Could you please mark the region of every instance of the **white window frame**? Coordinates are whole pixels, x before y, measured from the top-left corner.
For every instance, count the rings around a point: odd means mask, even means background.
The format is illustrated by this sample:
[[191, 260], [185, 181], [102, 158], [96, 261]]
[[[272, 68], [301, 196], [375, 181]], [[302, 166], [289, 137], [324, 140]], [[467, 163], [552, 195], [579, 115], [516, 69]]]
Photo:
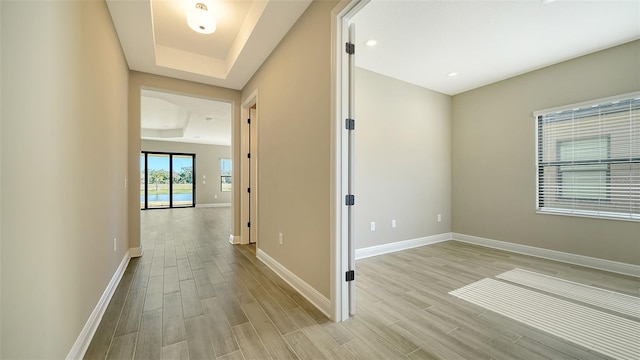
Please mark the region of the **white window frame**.
[[[571, 110], [575, 110], [632, 99], [636, 100], [640, 99], [640, 91], [611, 97], [603, 98], [580, 103], [540, 110], [533, 112], [535, 132], [535, 160], [536, 168], [535, 172], [536, 182], [536, 192], [535, 196], [536, 212], [540, 214], [562, 215], [582, 217], [599, 218], [628, 221], [640, 222], [640, 214], [600, 211], [602, 210], [593, 210], [577, 209], [569, 207], [548, 207], [540, 206], [541, 202], [541, 188], [539, 172], [540, 170], [541, 149], [539, 143], [542, 138], [539, 129], [539, 117], [548, 114]], [[633, 138], [633, 142], [636, 146], [640, 143], [640, 139]], [[571, 138], [572, 141], [580, 140], [580, 137]], [[604, 163], [611, 164], [609, 161]]]
[[[609, 190], [606, 186], [606, 180], [609, 176], [611, 171], [611, 164], [607, 163], [600, 164], [588, 165], [590, 169], [582, 169], [582, 165], [563, 165], [558, 167], [558, 172], [557, 176], [559, 188], [558, 189], [558, 199], [572, 199], [576, 198], [586, 201], [606, 201], [610, 199], [611, 195]], [[604, 173], [605, 184], [603, 184], [603, 188], [598, 190], [599, 196], [576, 196], [577, 191], [573, 190], [575, 194], [572, 196], [567, 196], [565, 192], [570, 192], [565, 181], [569, 184], [573, 184], [576, 182], [565, 180], [566, 173], [577, 174], [583, 173], [585, 172], [595, 172]], [[567, 140], [561, 140], [557, 141], [557, 154], [559, 162], [563, 160], [562, 153], [562, 146], [567, 143], [574, 143], [572, 144], [594, 140], [598, 140], [600, 146], [603, 142], [600, 140], [606, 140], [604, 143], [607, 149], [607, 157], [602, 159], [607, 159], [609, 158], [611, 142], [610, 136], [602, 138], [600, 137], [590, 137], [574, 138]]]

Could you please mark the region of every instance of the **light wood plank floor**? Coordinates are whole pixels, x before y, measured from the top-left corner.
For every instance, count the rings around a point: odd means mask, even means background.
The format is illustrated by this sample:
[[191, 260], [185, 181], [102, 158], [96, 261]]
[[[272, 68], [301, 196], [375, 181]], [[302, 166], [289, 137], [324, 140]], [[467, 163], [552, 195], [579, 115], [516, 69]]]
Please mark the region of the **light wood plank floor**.
[[151, 210], [142, 212], [144, 256], [131, 261], [109, 305], [85, 357], [89, 359], [395, 359], [602, 359], [606, 357], [451, 296], [447, 292], [483, 278], [493, 276], [517, 267], [634, 295], [639, 295], [640, 279], [465, 244], [452, 241], [357, 261], [357, 315], [348, 321], [334, 324], [255, 258], [255, 247], [229, 245], [230, 212], [228, 208], [189, 208], [166, 210]]

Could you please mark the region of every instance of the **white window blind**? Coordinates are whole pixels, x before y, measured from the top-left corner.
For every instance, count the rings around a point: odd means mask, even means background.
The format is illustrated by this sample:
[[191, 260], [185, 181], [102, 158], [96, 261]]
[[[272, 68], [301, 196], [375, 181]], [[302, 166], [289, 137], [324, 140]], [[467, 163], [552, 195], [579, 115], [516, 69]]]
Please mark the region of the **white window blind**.
[[585, 216], [605, 217], [640, 221], [640, 92], [617, 97], [536, 112], [537, 172], [537, 212]]

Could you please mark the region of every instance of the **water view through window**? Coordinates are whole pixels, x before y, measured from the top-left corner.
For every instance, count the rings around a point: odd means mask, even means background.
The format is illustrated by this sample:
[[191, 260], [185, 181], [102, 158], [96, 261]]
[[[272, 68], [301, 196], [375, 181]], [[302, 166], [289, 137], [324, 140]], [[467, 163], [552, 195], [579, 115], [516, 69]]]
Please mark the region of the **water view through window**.
[[194, 176], [194, 154], [175, 154], [143, 152], [140, 158], [140, 170], [141, 176], [140, 199], [141, 209], [177, 207], [187, 207], [195, 205], [194, 199], [195, 189], [193, 180]]

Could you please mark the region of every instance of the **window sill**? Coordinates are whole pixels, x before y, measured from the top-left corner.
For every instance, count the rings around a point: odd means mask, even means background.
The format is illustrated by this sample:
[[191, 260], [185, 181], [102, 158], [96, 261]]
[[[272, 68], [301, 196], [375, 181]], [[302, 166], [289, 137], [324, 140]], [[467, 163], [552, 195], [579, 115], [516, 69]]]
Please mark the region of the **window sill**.
[[548, 208], [544, 209], [537, 209], [536, 213], [546, 215], [556, 215], [589, 218], [609, 220], [627, 221], [636, 222], [640, 222], [640, 214], [624, 214], [608, 212], [584, 211], [579, 211], [555, 208]]

